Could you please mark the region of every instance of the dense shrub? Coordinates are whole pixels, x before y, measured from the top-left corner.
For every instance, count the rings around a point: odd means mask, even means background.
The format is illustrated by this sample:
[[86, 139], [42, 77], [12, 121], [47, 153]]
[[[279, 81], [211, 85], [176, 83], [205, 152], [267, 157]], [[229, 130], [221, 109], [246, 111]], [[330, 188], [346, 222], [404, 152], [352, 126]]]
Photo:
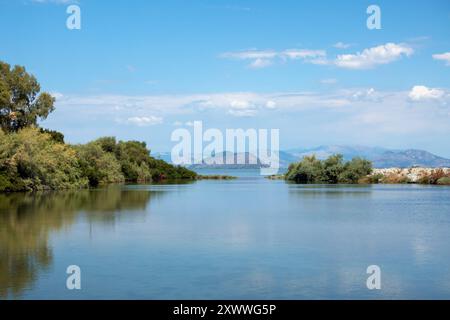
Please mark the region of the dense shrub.
[[339, 177], [339, 183], [349, 183], [351, 184], [360, 182], [360, 180], [368, 175], [372, 172], [372, 165], [370, 161], [357, 157], [344, 164], [344, 169]]
[[50, 135], [53, 141], [64, 144], [64, 135], [60, 132], [53, 130], [46, 129], [40, 128], [40, 132], [42, 133], [46, 133]]
[[386, 175], [382, 178], [381, 182], [387, 184], [404, 184], [411, 183], [411, 181], [406, 175], [398, 173], [391, 173]]
[[441, 185], [449, 185], [450, 183], [450, 174], [445, 172], [442, 168], [432, 170], [430, 173], [422, 175], [419, 179], [417, 183], [424, 184], [429, 184], [436, 185], [434, 184]]
[[443, 177], [437, 180], [436, 184], [441, 185], [450, 185], [450, 177], [446, 176], [448, 177]]
[[6, 134], [0, 131], [0, 191], [11, 191], [56, 189], [79, 188], [87, 186], [87, 180], [83, 175], [76, 155], [76, 151], [70, 146], [55, 142], [49, 134], [41, 133], [35, 128], [25, 128], [16, 133]]
[[331, 184], [342, 183], [358, 183], [358, 181], [371, 173], [372, 169], [371, 162], [360, 158], [355, 158], [345, 163], [342, 155], [335, 155], [331, 156], [325, 160], [318, 160], [314, 155], [304, 157], [302, 161], [290, 165], [285, 176], [287, 180], [295, 181], [297, 183], [327, 183]]
[[150, 152], [147, 148], [145, 142], [131, 141], [119, 141], [118, 143], [114, 137], [103, 137], [85, 145], [76, 146], [79, 159], [84, 175], [88, 177], [90, 185], [95, 186], [101, 184], [129, 181], [130, 182], [141, 182], [158, 181], [166, 179], [195, 179], [198, 174], [183, 167], [177, 167], [167, 163], [162, 160], [155, 159], [150, 156]]
[[83, 145], [70, 146], [59, 142], [63, 140], [62, 135], [52, 131], [49, 132], [35, 128], [25, 128], [17, 132], [6, 134], [0, 129], [0, 192], [11, 191], [22, 191], [79, 188], [111, 183], [157, 181], [165, 179], [195, 179], [198, 174], [183, 167], [177, 167], [151, 157], [145, 143], [135, 141], [119, 142], [113, 137], [104, 137]]
[[143, 182], [152, 180], [152, 174], [149, 165], [151, 158], [149, 155], [149, 151], [146, 147], [145, 142], [131, 141], [124, 142], [122, 141], [116, 145], [114, 149], [115, 155], [119, 162], [120, 162], [122, 171], [127, 181], [134, 181]]
[[149, 166], [152, 173], [152, 178], [156, 181], [164, 179], [194, 179], [198, 176], [196, 173], [184, 167], [180, 166], [175, 166], [171, 165], [160, 159], [151, 158], [149, 162]]
[[370, 175], [360, 178], [358, 181], [358, 183], [365, 184], [376, 184], [383, 183], [384, 175], [382, 174], [372, 174], [374, 175]]
[[325, 177], [323, 171], [323, 167], [322, 162], [313, 155], [304, 157], [302, 161], [290, 165], [286, 174], [286, 179], [294, 181], [298, 183], [322, 183]]
[[82, 170], [83, 176], [87, 177], [91, 186], [97, 186], [102, 184], [123, 182], [125, 180], [119, 163], [116, 159], [113, 153], [105, 152], [99, 143], [95, 142], [91, 142], [87, 144], [75, 146], [79, 163]]
[[449, 176], [444, 172], [444, 170], [440, 168], [438, 169], [432, 170], [431, 173], [427, 174], [425, 174], [419, 178], [418, 183], [423, 184], [438, 184], [438, 181]]
[[323, 161], [323, 166], [324, 182], [332, 184], [336, 184], [340, 181], [345, 169], [345, 166], [343, 162], [343, 156], [339, 154], [337, 155], [330, 156], [330, 157]]

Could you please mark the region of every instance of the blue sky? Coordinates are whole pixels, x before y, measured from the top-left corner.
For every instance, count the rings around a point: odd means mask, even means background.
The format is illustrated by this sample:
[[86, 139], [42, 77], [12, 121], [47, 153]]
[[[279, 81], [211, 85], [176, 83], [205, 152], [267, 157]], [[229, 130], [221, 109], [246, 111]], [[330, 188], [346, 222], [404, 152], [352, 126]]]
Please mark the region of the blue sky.
[[[201, 119], [206, 128], [280, 128], [280, 142], [282, 149], [330, 144], [364, 145], [397, 148], [419, 148], [450, 157], [450, 6], [449, 0], [407, 1], [260, 1], [187, 1], [15, 0], [0, 0], [0, 59], [9, 63], [23, 65], [39, 79], [43, 89], [57, 97], [56, 110], [42, 125], [62, 131], [70, 143], [84, 142], [105, 135], [114, 135], [121, 139], [145, 140], [154, 151], [170, 151], [173, 145], [169, 137], [173, 130]], [[368, 30], [366, 8], [374, 3], [381, 8], [382, 30]], [[81, 30], [66, 29], [67, 8], [73, 2], [81, 8]]]

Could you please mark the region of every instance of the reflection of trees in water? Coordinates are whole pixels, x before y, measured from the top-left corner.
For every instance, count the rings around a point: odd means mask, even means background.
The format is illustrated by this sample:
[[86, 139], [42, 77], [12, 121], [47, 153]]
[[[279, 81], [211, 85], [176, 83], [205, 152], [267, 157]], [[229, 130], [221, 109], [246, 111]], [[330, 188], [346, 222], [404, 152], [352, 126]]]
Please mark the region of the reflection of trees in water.
[[56, 192], [47, 192], [31, 194], [0, 194], [0, 298], [6, 298], [10, 295], [16, 297], [29, 285], [36, 279], [38, 272], [47, 269], [52, 263], [52, 251], [48, 244], [50, 232], [60, 230], [71, 225], [82, 211], [86, 217], [92, 223], [114, 223], [118, 215], [131, 211], [144, 211], [151, 197], [160, 194], [146, 190], [124, 190], [118, 185], [100, 190], [87, 190]]
[[307, 184], [299, 184], [288, 182], [289, 188], [289, 195], [297, 196], [303, 199], [308, 198], [338, 198], [359, 197], [364, 198], [371, 194], [372, 192], [371, 186], [363, 185], [329, 185]]

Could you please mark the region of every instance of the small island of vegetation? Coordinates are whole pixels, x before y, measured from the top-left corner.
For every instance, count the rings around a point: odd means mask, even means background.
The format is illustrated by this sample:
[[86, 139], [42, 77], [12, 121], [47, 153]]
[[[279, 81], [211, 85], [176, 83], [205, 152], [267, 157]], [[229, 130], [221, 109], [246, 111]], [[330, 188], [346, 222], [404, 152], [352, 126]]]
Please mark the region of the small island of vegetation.
[[341, 184], [352, 184], [360, 182], [361, 179], [369, 175], [372, 171], [372, 165], [370, 161], [360, 158], [355, 158], [350, 161], [345, 162], [342, 155], [338, 154], [329, 157], [325, 160], [319, 160], [314, 155], [305, 157], [299, 162], [290, 165], [284, 179], [298, 183]]
[[338, 154], [331, 156], [324, 160], [317, 159], [314, 155], [305, 157], [299, 162], [291, 164], [285, 175], [274, 175], [266, 177], [272, 180], [285, 180], [301, 184], [406, 184], [411, 183], [435, 185], [450, 185], [450, 168], [413, 168], [403, 169], [399, 168], [377, 169], [373, 169], [371, 161], [357, 157], [349, 161], [344, 161], [343, 155]]

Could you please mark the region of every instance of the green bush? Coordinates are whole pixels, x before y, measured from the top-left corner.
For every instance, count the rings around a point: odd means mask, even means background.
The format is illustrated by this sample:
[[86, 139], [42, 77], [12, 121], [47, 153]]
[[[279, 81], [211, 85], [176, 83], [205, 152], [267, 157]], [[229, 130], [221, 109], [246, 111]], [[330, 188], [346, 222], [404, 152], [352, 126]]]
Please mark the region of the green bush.
[[84, 176], [87, 177], [91, 186], [96, 186], [109, 183], [119, 183], [125, 180], [121, 170], [120, 164], [116, 159], [113, 153], [105, 152], [102, 148], [100, 143], [95, 141], [84, 145], [80, 145], [76, 146], [78, 160]]
[[345, 164], [344, 169], [340, 175], [338, 181], [340, 183], [346, 183], [353, 184], [358, 183], [358, 181], [368, 175], [372, 172], [372, 165], [370, 161], [358, 157], [353, 159]]
[[299, 183], [326, 183], [330, 184], [345, 183], [354, 184], [352, 183], [357, 183], [363, 178], [370, 174], [372, 170], [372, 166], [371, 162], [360, 158], [355, 158], [350, 161], [346, 162], [343, 161], [343, 156], [338, 154], [331, 156], [325, 160], [322, 161], [317, 159], [314, 155], [305, 157], [299, 162], [290, 165], [285, 176], [286, 179]]
[[145, 142], [131, 141], [119, 141], [118, 143], [114, 137], [103, 137], [85, 145], [80, 145], [76, 146], [81, 167], [83, 171], [84, 175], [88, 177], [90, 185], [95, 186], [102, 184], [122, 182], [143, 182], [158, 181], [168, 179], [195, 179], [198, 174], [183, 167], [177, 167], [167, 163], [162, 160], [155, 159], [150, 156], [150, 152], [147, 148]]
[[152, 179], [156, 181], [167, 179], [176, 180], [193, 179], [197, 179], [197, 174], [194, 172], [184, 167], [180, 166], [175, 166], [171, 165], [160, 159], [156, 159], [150, 156], [149, 165], [150, 169], [152, 173]]
[[115, 155], [121, 165], [122, 171], [127, 181], [132, 181], [143, 182], [152, 180], [152, 174], [149, 165], [151, 158], [149, 154], [150, 152], [146, 147], [145, 142], [130, 141], [126, 142], [120, 141], [115, 148]]
[[303, 160], [298, 163], [293, 164], [289, 166], [288, 172], [286, 174], [286, 179], [294, 181], [297, 183], [323, 183], [325, 179], [322, 162], [313, 155], [304, 157]]
[[57, 131], [53, 130], [46, 129], [40, 128], [40, 133], [46, 133], [50, 135], [53, 141], [59, 143], [64, 144], [64, 135], [61, 133]]
[[345, 168], [345, 166], [343, 162], [343, 156], [339, 154], [337, 155], [333, 155], [323, 161], [323, 168], [324, 182], [332, 184], [335, 184], [339, 182], [344, 172]]
[[439, 185], [450, 185], [450, 177], [443, 177], [439, 179], [437, 181], [438, 186]]
[[358, 182], [360, 183], [369, 184], [376, 184], [383, 183], [384, 175], [382, 174], [375, 174], [373, 175], [369, 175], [365, 177], [360, 178]]
[[0, 131], [0, 191], [14, 191], [79, 188], [87, 186], [87, 180], [83, 175], [77, 159], [76, 152], [72, 147], [54, 141], [50, 134], [42, 133], [36, 128], [27, 128], [18, 131], [17, 133], [5, 134]]

